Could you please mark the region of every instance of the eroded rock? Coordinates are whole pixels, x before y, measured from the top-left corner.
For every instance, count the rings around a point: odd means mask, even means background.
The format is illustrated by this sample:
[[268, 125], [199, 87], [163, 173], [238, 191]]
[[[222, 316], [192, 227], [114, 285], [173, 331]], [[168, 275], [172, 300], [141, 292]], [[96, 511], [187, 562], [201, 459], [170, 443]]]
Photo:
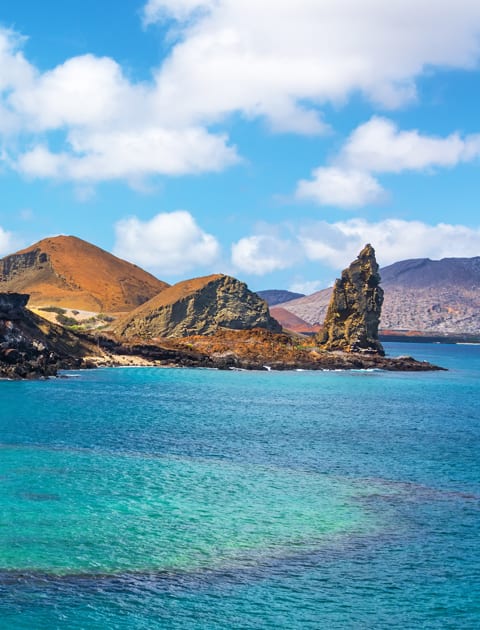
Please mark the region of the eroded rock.
[[230, 276], [218, 274], [181, 282], [167, 289], [151, 300], [133, 311], [117, 323], [115, 330], [120, 336], [129, 338], [136, 337], [147, 339], [158, 337], [183, 337], [191, 335], [210, 335], [222, 328], [241, 330], [260, 328], [275, 332], [281, 332], [281, 325], [270, 315], [267, 303], [249, 289], [246, 284]]
[[380, 286], [380, 277], [373, 247], [368, 243], [349, 267], [342, 272], [341, 278], [336, 280], [322, 331], [317, 338], [321, 348], [328, 351], [339, 350], [346, 352], [354, 352], [373, 353], [384, 356], [383, 347], [378, 338], [378, 330], [383, 300], [383, 290]]

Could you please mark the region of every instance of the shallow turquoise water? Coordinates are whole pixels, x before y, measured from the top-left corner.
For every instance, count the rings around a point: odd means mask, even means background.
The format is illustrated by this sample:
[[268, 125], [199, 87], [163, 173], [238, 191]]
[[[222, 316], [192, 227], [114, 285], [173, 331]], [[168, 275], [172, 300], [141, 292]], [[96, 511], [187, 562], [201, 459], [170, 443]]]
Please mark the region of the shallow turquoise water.
[[450, 367], [449, 373], [399, 374], [378, 372], [264, 373], [166, 369], [110, 369], [72, 373], [73, 378], [27, 383], [0, 382], [0, 628], [215, 628], [477, 628], [480, 624], [480, 561], [478, 551], [480, 482], [480, 347], [462, 346], [388, 344], [390, 354], [411, 354]]

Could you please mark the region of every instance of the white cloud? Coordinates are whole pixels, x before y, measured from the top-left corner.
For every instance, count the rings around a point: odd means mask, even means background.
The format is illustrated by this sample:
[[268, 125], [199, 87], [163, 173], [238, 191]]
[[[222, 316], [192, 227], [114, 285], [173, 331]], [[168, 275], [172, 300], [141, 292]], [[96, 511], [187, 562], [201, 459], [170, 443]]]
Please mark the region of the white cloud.
[[12, 253], [20, 248], [23, 244], [16, 234], [6, 230], [0, 226], [0, 256], [4, 256]]
[[171, 17], [177, 20], [182, 21], [187, 19], [197, 12], [207, 10], [215, 6], [217, 0], [148, 0], [143, 10], [143, 20], [145, 25], [149, 25], [166, 17]]
[[[124, 75], [122, 69], [114, 60], [87, 55], [72, 58], [43, 74], [27, 62], [19, 48], [23, 41], [13, 33], [0, 29], [0, 132], [3, 136], [2, 159], [5, 164], [30, 177], [63, 179], [86, 183], [120, 178], [136, 184], [143, 178], [158, 175], [178, 175], [217, 172], [240, 161], [234, 147], [229, 145], [226, 135], [210, 133], [206, 127], [186, 121], [180, 125], [173, 124], [169, 116], [157, 111], [154, 100], [156, 88], [154, 83], [137, 84], [129, 81]], [[64, 139], [57, 151], [51, 151], [48, 132], [61, 131]], [[6, 139], [16, 133], [28, 140], [28, 149], [22, 149], [22, 143]], [[62, 136], [57, 134], [56, 145]]]
[[301, 293], [305, 295], [310, 295], [315, 292], [326, 286], [319, 280], [308, 281], [304, 280], [298, 280], [289, 285], [289, 290], [296, 293]]
[[248, 117], [265, 116], [275, 129], [316, 134], [325, 129], [317, 108], [328, 102], [339, 103], [357, 91], [373, 101], [388, 107], [397, 107], [416, 97], [415, 80], [428, 68], [474, 68], [479, 59], [480, 4], [475, 0], [460, 0], [454, 4], [445, 0], [432, 4], [431, 0], [370, 0], [366, 3], [355, 0], [219, 0], [150, 0], [145, 7], [147, 21], [169, 17], [179, 19], [180, 39], [170, 57], [157, 74], [158, 89], [157, 104], [161, 111], [173, 110], [179, 119], [211, 120], [234, 111], [240, 111]]
[[368, 241], [374, 246], [379, 264], [386, 265], [404, 259], [429, 257], [435, 259], [446, 257], [468, 257], [480, 255], [480, 228], [471, 228], [466, 226], [441, 223], [434, 225], [429, 225], [420, 221], [408, 221], [397, 219], [389, 219], [378, 222], [369, 222], [363, 219], [357, 218], [347, 221], [331, 223], [317, 222], [302, 226], [298, 232], [299, 243], [307, 258], [312, 261], [321, 261], [335, 268], [341, 268], [348, 264]]
[[472, 160], [480, 154], [480, 134], [462, 137], [457, 132], [444, 138], [421, 134], [418, 130], [401, 131], [392, 121], [384, 118], [375, 117], [366, 123], [358, 127], [351, 135], [344, 146], [338, 158], [337, 162], [349, 168], [360, 169], [364, 171], [380, 173], [384, 172], [397, 173], [407, 170], [422, 170], [438, 167], [451, 167], [456, 165], [460, 162]]
[[321, 205], [329, 205], [344, 208], [355, 208], [381, 201], [385, 196], [385, 192], [376, 179], [368, 173], [358, 170], [333, 167], [319, 167], [313, 171], [311, 180], [299, 180], [295, 196], [299, 199], [306, 199], [311, 200]]
[[34, 69], [25, 58], [21, 50], [21, 48], [26, 40], [13, 30], [0, 28], [0, 92], [13, 89], [17, 89], [30, 84], [34, 78], [35, 73]]
[[214, 236], [203, 231], [189, 212], [181, 210], [169, 213], [159, 213], [147, 222], [134, 217], [118, 221], [115, 226], [116, 240], [114, 251], [116, 255], [153, 270], [160, 274], [171, 275], [181, 274], [195, 267], [204, 267], [213, 264], [218, 258], [220, 254], [220, 247]]
[[[87, 54], [69, 59], [43, 72], [22, 54], [23, 39], [11, 31], [0, 29], [0, 140], [7, 144], [12, 164], [21, 154], [19, 169], [36, 176], [92, 180], [123, 178], [129, 181], [153, 174], [176, 174], [217, 171], [237, 161], [237, 155], [225, 136], [209, 131], [209, 124], [222, 125], [225, 117], [238, 112], [247, 119], [265, 118], [273, 130], [315, 135], [327, 129], [320, 110], [327, 103], [340, 104], [356, 92], [392, 108], [415, 98], [415, 80], [427, 70], [477, 67], [480, 56], [480, 3], [476, 0], [458, 0], [455, 4], [444, 0], [432, 4], [431, 0], [369, 0], [365, 3], [354, 0], [150, 0], [144, 4], [143, 19], [146, 24], [159, 20], [175, 21], [175, 38], [163, 63], [153, 71], [152, 80], [133, 82], [114, 59]], [[367, 170], [350, 167], [351, 173]], [[10, 138], [17, 133], [18, 144]]]
[[98, 58], [90, 54], [72, 58], [50, 71], [37, 75], [20, 89], [15, 90], [9, 98], [9, 103], [25, 120], [25, 125], [34, 130], [56, 129], [66, 126], [93, 126], [109, 124], [120, 117], [130, 105], [141, 106], [142, 88], [130, 84], [123, 76], [121, 68], [110, 58]]
[[298, 250], [294, 243], [271, 234], [258, 234], [247, 237], [241, 239], [232, 245], [232, 262], [235, 268], [244, 272], [259, 275], [263, 275], [275, 271], [289, 268], [294, 265], [298, 258]]
[[225, 136], [209, 134], [204, 128], [189, 128], [177, 130], [167, 130], [159, 128], [151, 128], [136, 132], [126, 131], [99, 132], [95, 133], [72, 132], [69, 137], [70, 152], [52, 153], [44, 146], [39, 145], [18, 158], [17, 168], [21, 173], [33, 177], [45, 177], [91, 182], [124, 178], [133, 180], [157, 174], [176, 175], [191, 173], [214, 172], [222, 170], [225, 166], [237, 163], [239, 159], [234, 148], [227, 146]]
[[480, 134], [469, 135], [462, 138], [457, 132], [443, 138], [422, 134], [417, 130], [402, 131], [390, 120], [374, 116], [371, 120], [354, 130], [336, 157], [332, 161], [332, 166], [320, 167], [314, 170], [310, 180], [300, 180], [297, 185], [295, 196], [299, 199], [309, 199], [321, 205], [330, 205], [348, 209], [363, 206], [381, 201], [386, 197], [386, 193], [373, 174], [382, 173], [400, 173], [406, 171], [423, 171], [441, 167], [453, 167], [459, 163], [475, 160], [480, 154]]
[[[467, 226], [442, 223], [430, 225], [420, 221], [408, 221], [394, 218], [376, 222], [369, 222], [362, 218], [354, 218], [347, 221], [332, 222], [316, 221], [289, 226], [289, 239], [282, 239], [271, 234], [279, 232], [282, 226], [263, 226], [264, 232], [242, 238], [232, 246], [232, 261], [236, 268], [251, 274], [262, 275], [295, 266], [299, 262], [318, 261], [336, 270], [344, 268], [355, 258], [366, 243], [370, 243], [374, 246], [379, 263], [384, 266], [403, 259], [418, 258], [471, 257], [480, 255], [480, 228], [472, 228]], [[292, 291], [310, 293], [319, 288], [319, 283], [296, 281], [289, 286]]]

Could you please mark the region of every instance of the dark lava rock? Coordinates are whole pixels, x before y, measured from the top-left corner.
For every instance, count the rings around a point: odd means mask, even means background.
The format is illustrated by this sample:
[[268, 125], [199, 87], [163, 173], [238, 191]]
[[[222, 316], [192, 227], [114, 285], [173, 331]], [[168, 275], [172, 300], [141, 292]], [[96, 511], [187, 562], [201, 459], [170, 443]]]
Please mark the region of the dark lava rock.
[[29, 298], [28, 294], [8, 293], [0, 293], [0, 378], [16, 379], [37, 378], [43, 378], [57, 375], [58, 369], [79, 367], [82, 363], [82, 357], [90, 351], [87, 342], [83, 342], [76, 336], [60, 327], [49, 322], [29, 311], [26, 307]]
[[368, 243], [362, 250], [356, 260], [352, 262], [350, 266], [342, 272], [341, 278], [336, 280], [322, 331], [317, 339], [322, 349], [329, 351], [341, 350], [347, 352], [373, 353], [384, 356], [383, 347], [378, 338], [378, 330], [383, 300], [383, 290], [380, 286], [380, 277], [373, 247]]

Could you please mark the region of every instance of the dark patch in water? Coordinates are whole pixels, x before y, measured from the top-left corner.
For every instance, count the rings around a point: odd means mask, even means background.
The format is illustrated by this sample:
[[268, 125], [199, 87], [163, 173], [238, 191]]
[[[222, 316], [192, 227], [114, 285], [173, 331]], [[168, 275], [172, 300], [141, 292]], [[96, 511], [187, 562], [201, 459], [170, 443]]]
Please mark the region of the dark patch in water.
[[45, 501], [60, 501], [60, 496], [57, 494], [44, 493], [22, 492], [19, 496], [24, 499], [32, 501], [40, 502]]

